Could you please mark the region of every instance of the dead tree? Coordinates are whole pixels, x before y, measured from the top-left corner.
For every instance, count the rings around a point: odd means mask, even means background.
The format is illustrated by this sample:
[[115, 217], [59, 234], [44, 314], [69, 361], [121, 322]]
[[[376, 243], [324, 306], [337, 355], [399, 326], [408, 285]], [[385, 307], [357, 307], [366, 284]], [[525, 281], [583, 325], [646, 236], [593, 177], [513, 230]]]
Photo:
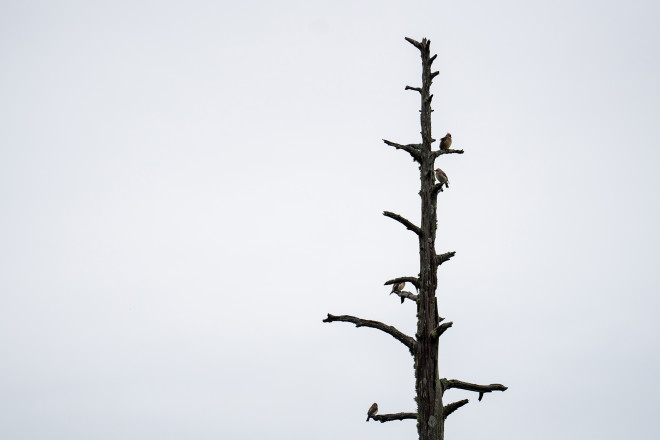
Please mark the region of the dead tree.
[[434, 151], [431, 145], [435, 142], [431, 130], [431, 103], [434, 96], [429, 92], [432, 82], [439, 72], [432, 72], [431, 67], [437, 55], [430, 56], [430, 40], [424, 39], [420, 42], [407, 38], [405, 39], [420, 51], [422, 62], [422, 87], [405, 86], [405, 90], [418, 92], [421, 98], [421, 143], [401, 144], [385, 140], [385, 144], [407, 152], [419, 166], [421, 186], [421, 222], [420, 226], [397, 214], [385, 210], [384, 215], [397, 221], [415, 234], [419, 242], [420, 271], [417, 277], [399, 277], [387, 281], [384, 285], [396, 285], [402, 282], [408, 282], [416, 288], [417, 294], [406, 291], [394, 291], [403, 301], [407, 299], [416, 302], [418, 323], [415, 337], [408, 336], [392, 326], [376, 321], [345, 315], [329, 315], [322, 322], [333, 322], [338, 321], [352, 323], [359, 327], [371, 327], [385, 332], [404, 344], [414, 359], [417, 412], [373, 415], [373, 419], [382, 422], [416, 418], [419, 440], [444, 440], [444, 419], [459, 408], [468, 403], [466, 399], [447, 404], [443, 403], [444, 393], [453, 388], [477, 392], [479, 402], [485, 393], [504, 391], [508, 388], [500, 384], [480, 385], [453, 379], [439, 378], [438, 369], [438, 338], [453, 324], [439, 317], [436, 296], [438, 266], [455, 256], [455, 252], [436, 253], [435, 245], [437, 222], [437, 196], [448, 183], [445, 173], [438, 174], [438, 183], [434, 172], [435, 160], [443, 154], [463, 154], [463, 150], [452, 149], [446, 145]]

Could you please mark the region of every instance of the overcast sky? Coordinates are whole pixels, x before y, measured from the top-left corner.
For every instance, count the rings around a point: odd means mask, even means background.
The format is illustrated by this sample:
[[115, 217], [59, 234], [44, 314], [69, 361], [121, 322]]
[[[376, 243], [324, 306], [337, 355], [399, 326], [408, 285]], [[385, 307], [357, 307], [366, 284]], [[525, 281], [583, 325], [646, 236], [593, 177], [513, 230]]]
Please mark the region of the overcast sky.
[[403, 345], [377, 330], [321, 321], [328, 312], [381, 320], [413, 336], [416, 323], [413, 303], [400, 304], [383, 282], [419, 272], [416, 236], [381, 213], [387, 209], [419, 222], [418, 170], [407, 154], [382, 144], [383, 138], [402, 143], [419, 142], [419, 97], [403, 87], [421, 84], [420, 53], [403, 38], [429, 38], [440, 74], [434, 82], [434, 138], [449, 132], [464, 155], [442, 156], [437, 163], [448, 174], [451, 187], [439, 196], [438, 252], [458, 252], [439, 272], [439, 314], [455, 324], [440, 340], [440, 377], [510, 386], [477, 402], [476, 394], [450, 390], [445, 403], [468, 397], [471, 402], [448, 418], [446, 439], [659, 439], [660, 303], [658, 166], [660, 162], [660, 4], [656, 1], [277, 1], [114, 1], [5, 1], [0, 4], [0, 439], [51, 439], [382, 439], [416, 439], [415, 422], [365, 423], [367, 408], [376, 401], [383, 413], [415, 410], [413, 362]]

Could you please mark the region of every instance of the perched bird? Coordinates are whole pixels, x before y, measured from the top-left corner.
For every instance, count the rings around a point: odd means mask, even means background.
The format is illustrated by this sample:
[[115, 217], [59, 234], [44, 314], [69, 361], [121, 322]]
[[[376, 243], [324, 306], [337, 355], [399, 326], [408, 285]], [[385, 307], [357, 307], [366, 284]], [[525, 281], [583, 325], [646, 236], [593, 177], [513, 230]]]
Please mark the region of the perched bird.
[[369, 409], [368, 412], [368, 416], [366, 420], [368, 422], [370, 418], [372, 418], [376, 415], [378, 411], [378, 407], [377, 403], [373, 403]]
[[441, 188], [442, 188], [443, 183], [448, 189], [448, 178], [446, 174], [439, 168], [435, 170], [435, 176], [438, 181], [441, 185], [440, 189]]
[[450, 133], [447, 133], [445, 137], [441, 138], [440, 147], [441, 150], [446, 150], [450, 149], [452, 142], [452, 137]]
[[398, 282], [400, 283], [395, 283], [392, 288], [392, 290], [390, 293], [390, 295], [395, 292], [400, 292], [405, 286], [405, 282]]

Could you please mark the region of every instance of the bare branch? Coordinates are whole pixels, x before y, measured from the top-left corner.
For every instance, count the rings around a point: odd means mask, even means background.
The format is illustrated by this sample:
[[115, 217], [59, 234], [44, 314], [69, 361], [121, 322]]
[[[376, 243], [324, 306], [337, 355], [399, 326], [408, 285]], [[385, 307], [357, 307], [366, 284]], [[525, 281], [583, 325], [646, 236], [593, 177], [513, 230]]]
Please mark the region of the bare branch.
[[429, 65], [431, 65], [433, 63], [437, 56], [437, 54], [433, 55], [429, 60]]
[[[443, 186], [445, 186], [445, 184], [443, 183], [438, 183], [433, 186], [431, 190], [432, 196], [433, 197], [438, 196], [436, 195], [440, 192], [443, 192]], [[447, 185], [446, 185], [447, 187], [449, 186]]]
[[493, 391], [505, 391], [508, 389], [506, 386], [499, 384], [482, 385], [474, 384], [452, 379], [453, 380], [441, 379], [442, 388], [446, 390], [453, 388], [461, 389], [469, 391], [478, 392], [479, 396], [478, 400], [481, 401], [484, 393], [489, 393]]
[[399, 278], [392, 279], [385, 282], [384, 285], [391, 285], [396, 284], [402, 282], [410, 282], [417, 289], [415, 290], [419, 290], [419, 279], [415, 277], [397, 277]]
[[434, 95], [432, 93], [427, 99], [427, 103], [431, 103], [432, 100]]
[[408, 86], [406, 84], [405, 90], [413, 90], [419, 92], [420, 94], [422, 93], [422, 89], [421, 88]]
[[434, 71], [436, 72], [432, 72], [431, 75], [431, 79], [432, 79], [440, 73], [439, 71]]
[[459, 401], [458, 401], [448, 404], [443, 407], [443, 417], [445, 420], [448, 416], [459, 408], [467, 404], [469, 401], [468, 399], [464, 399]]
[[405, 303], [404, 302], [404, 299], [407, 298], [413, 301], [417, 302], [418, 300], [418, 295], [411, 293], [413, 292], [404, 291], [401, 291], [397, 292], [391, 292], [397, 295], [401, 298], [401, 304]]
[[421, 229], [408, 220], [401, 216], [397, 214], [388, 211], [384, 211], [383, 214], [384, 216], [389, 217], [401, 223], [408, 229], [415, 233], [419, 236], [422, 236], [423, 233]]
[[422, 158], [421, 153], [421, 149], [420, 151], [421, 144], [405, 144], [407, 145], [400, 144], [383, 139], [384, 143], [397, 149], [403, 150], [407, 152], [412, 156], [414, 160], [421, 163]]
[[453, 257], [457, 253], [454, 251], [450, 251], [452, 252], [447, 252], [442, 254], [436, 255], [436, 262], [437, 266], [439, 266]]
[[446, 150], [438, 150], [433, 152], [433, 157], [436, 158], [444, 154], [464, 154], [464, 150], [460, 149], [461, 150], [455, 149], [448, 149]]
[[409, 419], [417, 419], [417, 413], [408, 413], [403, 412], [399, 413], [387, 414], [375, 415], [371, 418], [382, 423], [391, 421]]
[[405, 345], [414, 356], [415, 345], [416, 343], [415, 339], [403, 333], [394, 327], [382, 323], [377, 321], [363, 319], [347, 315], [341, 315], [339, 316], [328, 314], [327, 318], [322, 321], [328, 323], [337, 321], [353, 323], [358, 327], [368, 327], [380, 330], [390, 335]]
[[438, 339], [448, 328], [452, 327], [453, 323], [454, 322], [447, 322], [440, 325], [434, 329], [431, 333], [431, 337], [434, 339]]
[[425, 48], [424, 47], [422, 44], [422, 43], [416, 41], [408, 37], [404, 37], [406, 38], [404, 39], [413, 45], [421, 51]]

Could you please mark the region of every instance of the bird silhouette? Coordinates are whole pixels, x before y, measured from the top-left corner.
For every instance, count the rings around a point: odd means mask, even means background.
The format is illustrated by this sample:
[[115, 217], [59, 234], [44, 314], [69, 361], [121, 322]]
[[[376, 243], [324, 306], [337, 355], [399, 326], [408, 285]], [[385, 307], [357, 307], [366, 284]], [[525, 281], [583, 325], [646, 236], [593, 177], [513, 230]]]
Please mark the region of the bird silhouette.
[[366, 420], [368, 422], [370, 418], [372, 418], [376, 415], [378, 411], [378, 407], [377, 403], [373, 403], [369, 409], [368, 412], [368, 416]]
[[451, 147], [452, 141], [452, 137], [450, 133], [447, 133], [445, 137], [441, 138], [440, 147], [441, 150], [447, 150]]

